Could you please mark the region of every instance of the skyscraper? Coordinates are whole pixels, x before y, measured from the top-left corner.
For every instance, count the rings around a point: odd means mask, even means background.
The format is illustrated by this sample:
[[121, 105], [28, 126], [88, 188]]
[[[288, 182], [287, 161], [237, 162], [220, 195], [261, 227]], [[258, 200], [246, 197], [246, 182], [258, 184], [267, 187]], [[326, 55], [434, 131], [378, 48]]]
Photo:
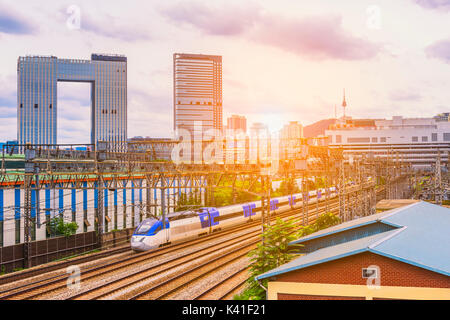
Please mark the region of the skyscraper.
[[299, 149], [300, 143], [300, 139], [303, 138], [303, 126], [296, 121], [291, 121], [287, 124], [280, 130], [280, 135], [279, 146], [280, 150], [279, 153], [280, 159], [292, 159], [296, 157], [300, 151]]
[[173, 56], [174, 106], [173, 110], [174, 114], [174, 128], [175, 132], [182, 128], [186, 129], [193, 133], [197, 125], [201, 123], [201, 132], [211, 129], [218, 129], [221, 133], [223, 128], [222, 109], [222, 57], [210, 55], [175, 53]]
[[245, 133], [247, 130], [246, 119], [244, 116], [234, 115], [230, 116], [232, 117], [227, 118], [227, 130], [231, 130], [236, 131], [240, 130]]
[[86, 82], [91, 83], [91, 143], [96, 144], [98, 140], [111, 142], [110, 146], [117, 149], [126, 142], [127, 136], [127, 57], [119, 55], [108, 55], [92, 54], [91, 60], [59, 59], [54, 56], [33, 56], [19, 57], [18, 62], [17, 92], [18, 100], [17, 119], [18, 123], [17, 130], [19, 144], [29, 143], [36, 144], [57, 144], [57, 81], [78, 82]]

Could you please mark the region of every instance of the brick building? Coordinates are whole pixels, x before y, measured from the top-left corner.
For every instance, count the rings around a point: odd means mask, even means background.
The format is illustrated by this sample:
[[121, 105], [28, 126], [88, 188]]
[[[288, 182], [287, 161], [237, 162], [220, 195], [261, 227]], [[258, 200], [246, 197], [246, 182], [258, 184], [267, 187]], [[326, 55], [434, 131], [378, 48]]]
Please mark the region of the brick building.
[[291, 300], [338, 299], [450, 299], [450, 209], [424, 202], [418, 202], [407, 206], [347, 222], [315, 233], [297, 240], [292, 243], [305, 245], [301, 248], [301, 257], [257, 277], [258, 282], [268, 278], [268, 299]]

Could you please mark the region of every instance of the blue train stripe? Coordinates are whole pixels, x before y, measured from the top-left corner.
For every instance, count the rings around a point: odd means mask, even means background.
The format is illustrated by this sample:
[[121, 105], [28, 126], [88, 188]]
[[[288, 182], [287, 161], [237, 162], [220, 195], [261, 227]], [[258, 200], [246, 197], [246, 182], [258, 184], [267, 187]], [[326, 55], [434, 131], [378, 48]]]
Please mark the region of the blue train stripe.
[[274, 199], [270, 201], [270, 208], [271, 210], [275, 210], [278, 209], [278, 205], [279, 203], [278, 199]]
[[203, 228], [209, 228], [210, 224], [208, 211], [203, 209], [198, 213], [200, 220], [202, 229]]
[[296, 197], [294, 196], [289, 196], [289, 202], [290, 206], [294, 206], [296, 203]]
[[118, 192], [116, 188], [114, 191], [114, 206], [117, 206], [118, 204]]
[[252, 210], [256, 208], [256, 204], [252, 203], [251, 204], [247, 204], [242, 206], [244, 214], [244, 217], [248, 217], [252, 216], [256, 214], [257, 213]]

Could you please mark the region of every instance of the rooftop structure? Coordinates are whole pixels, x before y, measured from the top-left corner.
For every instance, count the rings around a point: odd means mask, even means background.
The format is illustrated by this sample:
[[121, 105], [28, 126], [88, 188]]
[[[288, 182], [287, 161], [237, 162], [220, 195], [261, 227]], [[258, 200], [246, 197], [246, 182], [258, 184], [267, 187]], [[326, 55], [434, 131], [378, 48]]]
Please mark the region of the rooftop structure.
[[[290, 282], [293, 292], [309, 296], [316, 283], [329, 283], [329, 290], [325, 289], [320, 294], [326, 296], [338, 296], [349, 299], [348, 292], [353, 291], [354, 297], [367, 297], [364, 274], [364, 270], [373, 264], [379, 267], [382, 290], [374, 290], [370, 297], [389, 298], [432, 298], [426, 294], [431, 294], [433, 298], [448, 298], [450, 293], [450, 251], [446, 249], [450, 244], [450, 209], [421, 201], [399, 208], [346, 222], [320, 231], [294, 241], [290, 244], [303, 244], [302, 256], [290, 262], [257, 277], [258, 280], [268, 279], [278, 282]], [[342, 289], [346, 286], [353, 290], [332, 293], [334, 284]], [[434, 288], [446, 288], [432, 291], [418, 290], [412, 293], [413, 287]], [[339, 275], [336, 270], [345, 266], [348, 274]], [[317, 274], [315, 279], [310, 276], [319, 270], [324, 274]], [[292, 284], [293, 279], [303, 279], [296, 282], [297, 286]], [[276, 299], [273, 291], [268, 294]], [[415, 278], [411, 273], [423, 276]], [[383, 285], [391, 288], [383, 289]], [[287, 286], [283, 284], [279, 288]]]

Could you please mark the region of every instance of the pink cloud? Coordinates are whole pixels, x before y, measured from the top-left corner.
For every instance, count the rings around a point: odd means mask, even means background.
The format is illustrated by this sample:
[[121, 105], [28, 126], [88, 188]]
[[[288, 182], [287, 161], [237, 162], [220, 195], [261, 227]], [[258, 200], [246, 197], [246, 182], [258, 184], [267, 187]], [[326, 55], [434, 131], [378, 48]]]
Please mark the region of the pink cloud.
[[354, 60], [369, 59], [377, 55], [380, 50], [380, 46], [363, 39], [351, 35], [342, 28], [340, 17], [330, 16], [310, 17], [302, 19], [284, 19], [272, 16], [265, 18], [258, 31], [254, 34], [255, 40], [265, 44], [277, 47], [315, 60], [328, 59]]
[[282, 16], [265, 14], [259, 6], [251, 5], [238, 7], [229, 5], [214, 8], [210, 6], [194, 2], [188, 5], [183, 3], [166, 7], [159, 11], [172, 21], [178, 24], [189, 24], [200, 30], [205, 34], [223, 36], [240, 36], [249, 40], [276, 47], [313, 59], [334, 59], [351, 60], [368, 59], [374, 57], [380, 50], [379, 46], [361, 38], [355, 37], [342, 28], [340, 17], [332, 16], [321, 16], [298, 19], [289, 19]]
[[160, 12], [174, 22], [190, 24], [198, 28], [207, 34], [216, 35], [235, 35], [243, 33], [249, 28], [253, 26], [260, 16], [260, 9], [257, 5], [249, 4], [244, 7], [236, 7], [228, 5], [221, 8], [217, 8], [194, 2], [189, 3], [179, 3], [175, 5], [167, 6], [160, 9]]
[[429, 9], [440, 10], [445, 11], [449, 11], [450, 9], [450, 0], [414, 0], [414, 2], [423, 7]]
[[430, 58], [436, 58], [446, 63], [450, 63], [450, 40], [441, 40], [427, 47], [425, 50], [426, 55]]

